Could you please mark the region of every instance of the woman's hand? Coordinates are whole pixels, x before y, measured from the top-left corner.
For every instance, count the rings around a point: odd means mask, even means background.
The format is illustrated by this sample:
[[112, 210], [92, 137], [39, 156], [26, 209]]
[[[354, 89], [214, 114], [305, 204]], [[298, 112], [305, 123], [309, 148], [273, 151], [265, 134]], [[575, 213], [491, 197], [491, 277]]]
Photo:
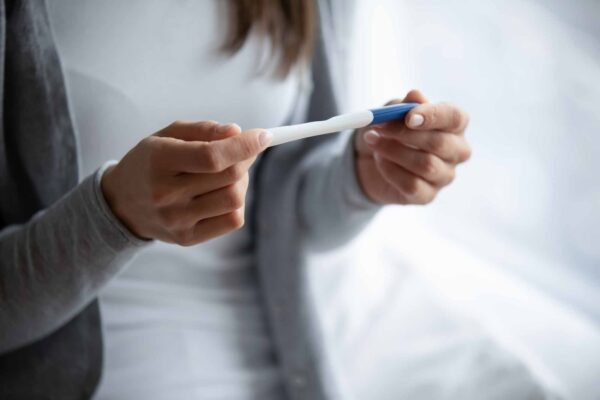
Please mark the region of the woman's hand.
[[137, 145], [116, 165], [105, 172], [102, 181], [102, 190], [112, 211], [134, 234], [142, 238], [159, 240], [186, 246], [199, 243], [242, 227], [244, 223], [245, 196], [248, 185], [248, 170], [258, 154], [265, 149], [270, 141], [270, 134], [262, 130], [251, 130], [241, 134], [241, 129], [236, 124], [222, 125], [211, 121], [194, 123], [188, 122], [176, 122], [153, 135], [144, 139]]
[[[360, 184], [367, 196], [376, 202], [384, 204], [426, 204], [432, 201], [441, 189], [453, 181], [457, 165], [469, 159], [471, 151], [463, 135], [468, 123], [468, 114], [455, 106], [448, 104], [428, 104], [426, 99], [419, 91], [411, 91], [402, 102], [424, 103], [412, 110], [406, 117], [405, 121], [395, 121], [359, 130], [355, 136], [355, 146], [357, 150], [357, 173]], [[401, 102], [395, 100], [389, 104]]]

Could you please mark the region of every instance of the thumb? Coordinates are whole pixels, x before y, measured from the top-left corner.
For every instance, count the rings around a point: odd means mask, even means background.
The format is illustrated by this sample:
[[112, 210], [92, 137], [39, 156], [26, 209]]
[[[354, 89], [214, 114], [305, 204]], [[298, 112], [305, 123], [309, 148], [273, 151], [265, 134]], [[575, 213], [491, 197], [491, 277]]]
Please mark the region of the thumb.
[[207, 142], [224, 139], [234, 136], [241, 133], [241, 128], [236, 124], [220, 124], [215, 121], [202, 121], [198, 122], [180, 121], [176, 121], [154, 134], [156, 136], [169, 137], [186, 141], [203, 141]]
[[[355, 139], [355, 147], [359, 155], [364, 156], [369, 156], [373, 154], [373, 150], [368, 146], [367, 141], [371, 138], [376, 138], [378, 131], [377, 126], [373, 127], [366, 127], [358, 130]], [[385, 105], [390, 105], [402, 103], [427, 103], [428, 99], [418, 90], [410, 90], [402, 100], [398, 99], [394, 99], [387, 102]], [[378, 125], [380, 127], [386, 130], [403, 129], [404, 125], [404, 121], [391, 121], [386, 123]]]
[[261, 152], [266, 149], [272, 138], [272, 134], [264, 129], [251, 129], [240, 134], [221, 140], [217, 140], [207, 145], [211, 148], [217, 159], [220, 168], [222, 169], [239, 162], [255, 157]]

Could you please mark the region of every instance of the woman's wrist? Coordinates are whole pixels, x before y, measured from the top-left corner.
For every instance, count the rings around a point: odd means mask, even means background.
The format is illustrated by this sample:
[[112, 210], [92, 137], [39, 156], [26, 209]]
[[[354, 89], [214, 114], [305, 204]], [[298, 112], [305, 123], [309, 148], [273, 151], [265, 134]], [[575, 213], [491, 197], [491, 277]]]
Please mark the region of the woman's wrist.
[[136, 232], [132, 225], [128, 220], [127, 216], [123, 212], [119, 206], [118, 197], [118, 185], [115, 178], [115, 171], [118, 165], [117, 163], [110, 163], [101, 171], [100, 184], [100, 191], [110, 211], [114, 217], [121, 224], [128, 234], [134, 237], [138, 240], [147, 241], [152, 239], [144, 237]]

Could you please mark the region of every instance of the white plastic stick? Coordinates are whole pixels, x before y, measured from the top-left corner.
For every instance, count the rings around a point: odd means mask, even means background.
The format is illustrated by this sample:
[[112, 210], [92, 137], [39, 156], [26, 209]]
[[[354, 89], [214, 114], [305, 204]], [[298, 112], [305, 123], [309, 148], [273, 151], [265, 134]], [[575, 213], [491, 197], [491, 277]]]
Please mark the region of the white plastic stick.
[[292, 141], [325, 134], [339, 132], [344, 130], [360, 128], [369, 125], [373, 120], [373, 113], [368, 110], [364, 111], [346, 114], [333, 117], [327, 120], [311, 122], [295, 125], [285, 126], [268, 129], [273, 135], [273, 139], [269, 147], [274, 146]]

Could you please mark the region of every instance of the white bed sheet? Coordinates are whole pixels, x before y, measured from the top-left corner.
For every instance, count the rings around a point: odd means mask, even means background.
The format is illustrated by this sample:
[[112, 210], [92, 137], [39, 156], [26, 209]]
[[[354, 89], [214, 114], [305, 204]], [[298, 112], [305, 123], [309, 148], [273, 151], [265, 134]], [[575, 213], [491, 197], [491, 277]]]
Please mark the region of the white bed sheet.
[[332, 361], [337, 367], [339, 377], [350, 389], [351, 398], [376, 400], [408, 398], [420, 400], [435, 399], [600, 399], [600, 330], [584, 315], [559, 303], [542, 292], [472, 254], [469, 250], [443, 237], [432, 228], [402, 212], [403, 229], [390, 236], [389, 221], [398, 220], [398, 211], [391, 210], [381, 213], [366, 232], [346, 248], [336, 252], [313, 257], [310, 275]]

